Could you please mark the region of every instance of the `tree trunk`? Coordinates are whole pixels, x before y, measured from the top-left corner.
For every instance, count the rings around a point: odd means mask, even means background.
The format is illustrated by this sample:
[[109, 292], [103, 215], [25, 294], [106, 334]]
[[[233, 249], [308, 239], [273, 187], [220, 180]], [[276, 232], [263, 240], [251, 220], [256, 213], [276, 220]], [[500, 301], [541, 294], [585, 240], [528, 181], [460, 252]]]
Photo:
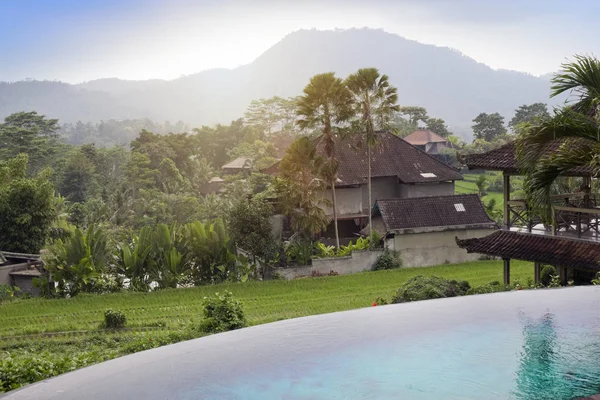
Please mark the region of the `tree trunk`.
[[331, 180], [332, 200], [332, 204], [333, 216], [334, 226], [336, 241], [336, 248], [339, 249], [340, 247], [339, 233], [338, 229], [337, 214], [337, 207], [335, 189], [335, 178]]
[[[369, 232], [369, 239], [372, 240], [372, 190], [371, 167], [371, 150], [370, 146], [367, 146], [368, 158], [368, 210]], [[371, 246], [373, 245], [371, 242]]]

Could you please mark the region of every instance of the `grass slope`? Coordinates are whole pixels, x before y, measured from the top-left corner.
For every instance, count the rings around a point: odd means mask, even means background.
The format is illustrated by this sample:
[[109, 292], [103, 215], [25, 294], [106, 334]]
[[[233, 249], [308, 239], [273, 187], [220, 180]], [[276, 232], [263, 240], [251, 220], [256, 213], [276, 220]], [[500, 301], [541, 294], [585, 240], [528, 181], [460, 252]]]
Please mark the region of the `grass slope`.
[[[469, 281], [472, 286], [482, 285], [491, 281], [502, 281], [502, 261], [481, 261], [470, 263], [363, 273], [353, 275], [298, 279], [289, 281], [250, 282], [144, 293], [125, 292], [105, 295], [82, 295], [75, 298], [50, 300], [40, 299], [19, 300], [0, 305], [0, 384], [7, 370], [29, 370], [31, 365], [37, 366], [52, 362], [51, 367], [19, 378], [21, 383], [31, 382], [91, 364], [138, 351], [200, 336], [194, 329], [201, 319], [203, 298], [218, 291], [229, 290], [244, 303], [249, 322], [253, 325], [285, 319], [370, 306], [377, 296], [389, 299], [406, 280], [415, 275], [436, 275], [452, 279]], [[100, 329], [104, 311], [109, 308], [121, 310], [127, 315], [127, 330], [109, 331]], [[533, 275], [532, 263], [512, 262], [511, 272], [514, 279], [524, 282]]]

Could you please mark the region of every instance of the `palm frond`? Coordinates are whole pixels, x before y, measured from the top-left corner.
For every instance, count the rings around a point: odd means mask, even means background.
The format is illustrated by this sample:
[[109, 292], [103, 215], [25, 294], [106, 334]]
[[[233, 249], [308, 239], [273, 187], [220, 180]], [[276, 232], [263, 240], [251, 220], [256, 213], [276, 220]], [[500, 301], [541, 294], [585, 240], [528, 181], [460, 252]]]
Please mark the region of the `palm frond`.
[[575, 102], [572, 106], [573, 110], [587, 114], [596, 113], [600, 96], [600, 61], [593, 56], [583, 55], [574, 55], [575, 60], [565, 63], [561, 65], [562, 70], [552, 78], [551, 97], [553, 97], [567, 92], [576, 97]]

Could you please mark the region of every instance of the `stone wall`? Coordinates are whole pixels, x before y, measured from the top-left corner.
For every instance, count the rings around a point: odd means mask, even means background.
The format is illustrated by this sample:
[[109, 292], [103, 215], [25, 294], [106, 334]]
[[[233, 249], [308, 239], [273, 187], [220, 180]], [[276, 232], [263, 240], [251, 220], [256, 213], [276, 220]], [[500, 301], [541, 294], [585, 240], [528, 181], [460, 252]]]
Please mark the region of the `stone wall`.
[[340, 275], [351, 274], [371, 270], [375, 263], [378, 257], [382, 254], [382, 250], [354, 251], [351, 256], [343, 257], [325, 258], [313, 259], [311, 265], [283, 268], [278, 268], [274, 271], [285, 279], [292, 279], [304, 276], [312, 276], [315, 272], [321, 275], [326, 275], [333, 271]]

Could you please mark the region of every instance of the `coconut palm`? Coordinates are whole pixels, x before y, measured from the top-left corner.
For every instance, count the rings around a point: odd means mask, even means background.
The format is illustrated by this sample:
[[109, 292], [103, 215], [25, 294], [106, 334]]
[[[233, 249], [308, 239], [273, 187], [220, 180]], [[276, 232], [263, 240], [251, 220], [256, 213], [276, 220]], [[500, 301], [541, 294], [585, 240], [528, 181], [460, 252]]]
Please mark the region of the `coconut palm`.
[[369, 234], [372, 235], [372, 218], [370, 210], [372, 203], [371, 150], [376, 146], [378, 141], [377, 130], [388, 129], [394, 114], [400, 110], [400, 106], [396, 104], [398, 97], [396, 88], [390, 85], [387, 75], [380, 75], [376, 68], [366, 68], [364, 69], [359, 69], [357, 73], [351, 75], [347, 78], [345, 83], [353, 96], [355, 117], [354, 127], [364, 135], [364, 141], [367, 147], [368, 171], [368, 191], [369, 213]]
[[339, 236], [337, 220], [337, 205], [335, 192], [338, 164], [335, 158], [335, 147], [336, 139], [347, 126], [349, 120], [352, 115], [352, 96], [341, 79], [337, 78], [333, 72], [314, 75], [303, 91], [304, 95], [299, 98], [296, 112], [299, 118], [296, 122], [301, 129], [316, 129], [322, 133], [319, 140], [320, 144], [322, 143], [326, 157], [323, 173], [331, 187], [332, 195], [332, 209], [337, 248], [339, 248]]
[[[563, 64], [562, 69], [552, 80], [552, 97], [568, 91], [577, 98], [569, 102], [563, 109], [556, 111], [554, 116], [525, 124], [517, 142], [517, 159], [526, 176], [524, 187], [531, 205], [539, 210], [543, 216], [550, 219], [550, 193], [552, 185], [558, 176], [575, 167], [587, 166], [600, 167], [600, 114], [599, 110], [600, 98], [600, 60], [587, 56], [575, 56], [575, 61]], [[560, 143], [554, 151], [548, 152], [543, 150], [552, 142]]]

